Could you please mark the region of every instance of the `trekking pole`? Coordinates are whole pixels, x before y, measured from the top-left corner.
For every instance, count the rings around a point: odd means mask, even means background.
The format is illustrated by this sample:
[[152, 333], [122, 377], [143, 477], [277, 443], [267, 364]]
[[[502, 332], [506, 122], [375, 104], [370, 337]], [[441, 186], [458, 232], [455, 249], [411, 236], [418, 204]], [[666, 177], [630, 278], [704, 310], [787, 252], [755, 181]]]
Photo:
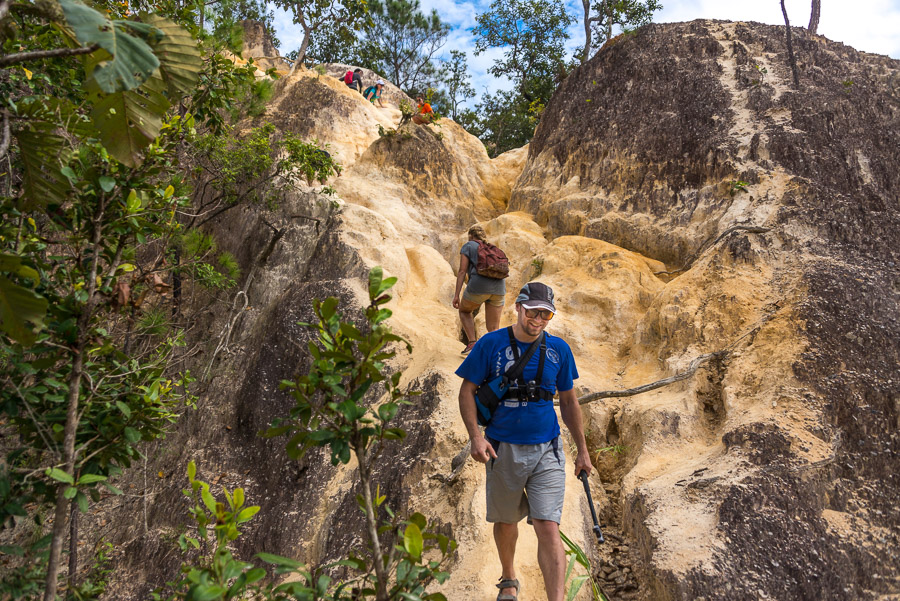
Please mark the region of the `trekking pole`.
[[577, 477], [582, 481], [589, 505], [593, 523], [593, 531], [596, 536], [598, 543], [601, 544], [605, 542], [604, 536], [599, 525], [590, 490], [588, 480], [588, 476], [586, 470], [582, 470]]

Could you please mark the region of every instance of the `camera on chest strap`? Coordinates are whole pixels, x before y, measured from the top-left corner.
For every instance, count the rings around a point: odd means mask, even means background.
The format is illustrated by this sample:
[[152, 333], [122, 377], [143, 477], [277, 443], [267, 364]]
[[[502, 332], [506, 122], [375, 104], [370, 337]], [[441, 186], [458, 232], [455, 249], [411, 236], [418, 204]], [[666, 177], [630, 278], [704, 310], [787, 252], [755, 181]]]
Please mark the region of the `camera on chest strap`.
[[538, 400], [539, 385], [533, 380], [523, 382], [516, 380], [511, 382], [509, 388], [508, 398], [523, 401]]

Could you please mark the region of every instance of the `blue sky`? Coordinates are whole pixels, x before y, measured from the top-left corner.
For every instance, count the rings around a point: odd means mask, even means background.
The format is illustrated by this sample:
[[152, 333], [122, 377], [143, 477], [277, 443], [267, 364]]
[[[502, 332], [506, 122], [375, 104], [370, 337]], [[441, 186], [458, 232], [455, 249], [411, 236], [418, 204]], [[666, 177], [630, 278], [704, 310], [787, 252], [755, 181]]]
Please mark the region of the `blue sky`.
[[[832, 40], [842, 42], [859, 50], [886, 55], [900, 59], [900, 0], [823, 0], [818, 33]], [[502, 49], [494, 49], [474, 57], [474, 43], [471, 31], [475, 24], [476, 15], [488, 9], [491, 0], [420, 0], [423, 11], [437, 10], [442, 20], [451, 25], [452, 30], [447, 44], [440, 53], [447, 56], [452, 48], [465, 51], [476, 92], [493, 91], [510, 87], [509, 83], [489, 75], [487, 71], [496, 57], [502, 55]], [[703, 18], [731, 20], [756, 21], [771, 24], [784, 24], [779, 0], [660, 0], [664, 8], [655, 14], [653, 22], [680, 22]], [[303, 33], [287, 13], [276, 9], [276, 25], [283, 55], [299, 47]], [[570, 29], [571, 37], [567, 45], [573, 53], [583, 46], [583, 8], [580, 0], [566, 0], [569, 13], [577, 19]], [[810, 0], [786, 0], [786, 6], [792, 25], [805, 27], [809, 22]]]

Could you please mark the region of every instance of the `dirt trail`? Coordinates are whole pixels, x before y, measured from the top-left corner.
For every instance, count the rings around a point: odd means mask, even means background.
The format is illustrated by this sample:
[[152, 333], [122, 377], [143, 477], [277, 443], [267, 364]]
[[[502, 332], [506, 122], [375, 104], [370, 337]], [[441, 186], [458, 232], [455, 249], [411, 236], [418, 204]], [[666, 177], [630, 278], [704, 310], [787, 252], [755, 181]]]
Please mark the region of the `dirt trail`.
[[[441, 404], [431, 418], [439, 438], [433, 456], [421, 459], [431, 463], [440, 473], [450, 473], [450, 461], [468, 441], [457, 407], [458, 378], [454, 373], [462, 359], [458, 313], [451, 307], [459, 249], [465, 240], [465, 226], [450, 224], [448, 216], [462, 212], [458, 190], [448, 197], [433, 193], [424, 198], [397, 181], [381, 157], [371, 150], [360, 153], [335, 184], [344, 203], [342, 237], [358, 251], [367, 265], [382, 265], [387, 275], [398, 276], [391, 325], [414, 345], [414, 352], [404, 366], [405, 383], [435, 372], [441, 377]], [[634, 315], [642, 313], [663, 284], [652, 274], [664, 265], [602, 241], [570, 235], [548, 243], [541, 229], [527, 213], [504, 213], [508, 195], [499, 202], [475, 204], [475, 211], [491, 239], [508, 253], [512, 264], [501, 328], [514, 322], [514, 299], [520, 286], [535, 278], [555, 287], [559, 312], [547, 330], [570, 341], [581, 377], [575, 382], [578, 395], [620, 382], [615, 357], [619, 346], [633, 334]], [[440, 588], [451, 599], [494, 599], [500, 568], [489, 525], [485, 520], [484, 468], [469, 458], [456, 483], [440, 485], [434, 480], [412, 484], [411, 503], [414, 509], [450, 522], [459, 545], [459, 557], [450, 580]], [[588, 508], [581, 485], [572, 472], [574, 444], [566, 437], [567, 491], [562, 530], [590, 554], [595, 552]], [[522, 601], [546, 599], [537, 559], [537, 542], [532, 529], [522, 523], [517, 549], [517, 565]], [[463, 165], [479, 158], [489, 161], [477, 141], [452, 123], [444, 123], [442, 134], [454, 140], [454, 160]], [[498, 186], [497, 179], [516, 177], [525, 161], [524, 151], [498, 158], [493, 189], [509, 189], [512, 182]], [[595, 477], [595, 501], [600, 507], [609, 501]], [[478, 166], [479, 176], [491, 175], [492, 164]], [[486, 330], [481, 314], [476, 321], [479, 334]], [[465, 182], [466, 174], [452, 176]], [[578, 598], [589, 598], [586, 589]]]

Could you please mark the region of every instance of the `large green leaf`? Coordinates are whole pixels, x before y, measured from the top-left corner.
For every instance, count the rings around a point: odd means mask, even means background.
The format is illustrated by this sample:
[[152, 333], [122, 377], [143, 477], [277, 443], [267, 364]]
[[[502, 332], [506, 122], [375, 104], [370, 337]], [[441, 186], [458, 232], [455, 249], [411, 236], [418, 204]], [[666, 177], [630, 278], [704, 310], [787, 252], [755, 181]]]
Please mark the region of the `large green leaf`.
[[[0, 275], [0, 329], [15, 340], [27, 345], [32, 344], [35, 339], [35, 335], [29, 323], [38, 326], [42, 326], [48, 303], [46, 299], [38, 295], [31, 290], [15, 283], [3, 275]], [[36, 279], [38, 274], [33, 270], [21, 264], [21, 259], [14, 255], [0, 254], [0, 272], [15, 274]]]
[[59, 204], [63, 202], [71, 186], [61, 171], [67, 162], [71, 150], [65, 140], [57, 131], [61, 128], [80, 136], [91, 135], [86, 129], [86, 124], [70, 102], [54, 98], [25, 98], [16, 103], [16, 113], [26, 124], [15, 134], [23, 166], [23, 206], [27, 211], [52, 203]]
[[64, 138], [52, 132], [41, 123], [31, 122], [26, 128], [16, 132], [16, 138], [21, 157], [23, 170], [23, 207], [27, 210], [45, 206], [49, 203], [61, 204], [71, 186], [61, 171], [63, 164], [68, 153], [68, 149]]
[[38, 272], [32, 268], [22, 264], [22, 260], [19, 256], [10, 254], [0, 253], [0, 272], [5, 273], [10, 273], [37, 281], [40, 278]]
[[110, 94], [97, 99], [91, 114], [102, 142], [110, 154], [121, 162], [131, 167], [136, 167], [142, 160], [140, 152], [157, 137], [162, 126], [162, 118], [171, 105], [164, 95], [165, 83], [158, 74], [154, 74], [138, 89]]
[[203, 64], [197, 44], [186, 29], [167, 19], [151, 13], [145, 17], [146, 22], [163, 33], [163, 37], [153, 45], [153, 49], [160, 62], [159, 72], [166, 84], [170, 100], [175, 103], [183, 95], [192, 93], [198, 81]]
[[417, 561], [421, 556], [423, 549], [423, 539], [421, 531], [417, 525], [411, 523], [406, 528], [404, 532], [404, 538], [403, 543], [404, 547], [413, 560]]
[[148, 44], [142, 39], [128, 33], [129, 30], [145, 36], [156, 36], [152, 29], [146, 25], [124, 21], [112, 22], [99, 12], [75, 0], [59, 0], [66, 19], [73, 30], [78, 41], [85, 46], [99, 45], [106, 53], [106, 60], [101, 61], [88, 69], [89, 74], [104, 92], [109, 93], [136, 88], [152, 75], [159, 65], [159, 61]]

